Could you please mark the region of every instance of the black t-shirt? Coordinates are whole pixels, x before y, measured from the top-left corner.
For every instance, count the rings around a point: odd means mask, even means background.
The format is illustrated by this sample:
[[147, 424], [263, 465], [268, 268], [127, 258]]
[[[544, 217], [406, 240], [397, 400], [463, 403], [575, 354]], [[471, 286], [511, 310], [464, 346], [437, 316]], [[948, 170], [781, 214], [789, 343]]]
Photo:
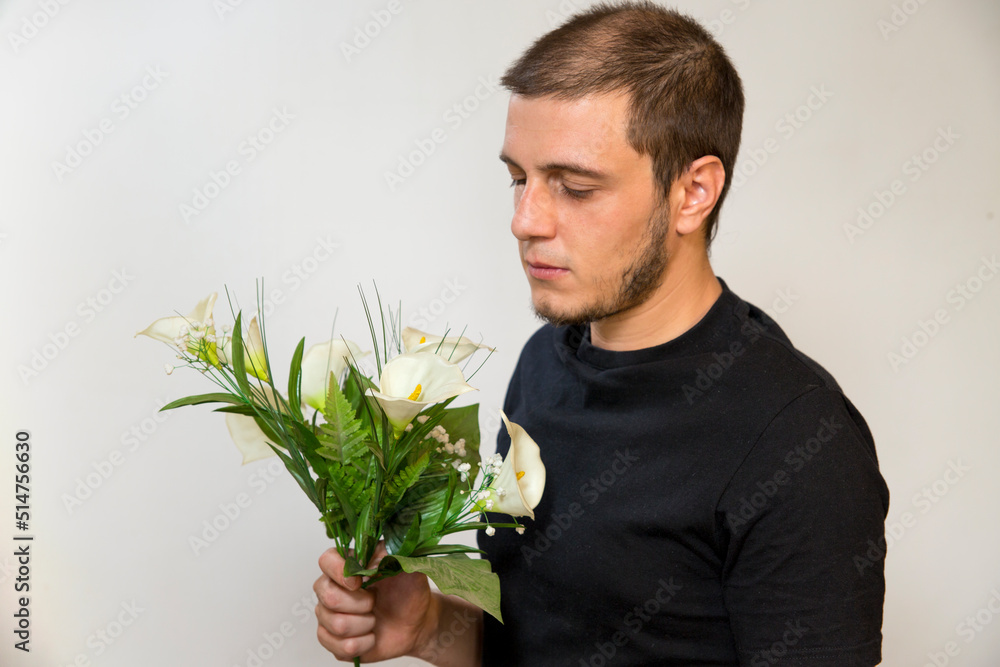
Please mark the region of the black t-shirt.
[[[889, 493], [878, 467], [873, 438], [864, 420], [823, 367], [795, 349], [776, 323], [758, 308], [742, 300], [720, 279], [724, 291], [706, 315], [690, 330], [663, 345], [620, 353], [592, 346], [588, 327], [542, 327], [525, 345], [509, 386], [504, 411], [537, 441], [548, 473], [543, 497], [523, 536], [507, 528], [477, 539], [501, 580], [503, 625], [486, 615], [483, 666], [724, 665], [870, 666], [880, 662], [884, 577], [884, 525]], [[497, 445], [505, 456], [510, 442], [502, 428]]]

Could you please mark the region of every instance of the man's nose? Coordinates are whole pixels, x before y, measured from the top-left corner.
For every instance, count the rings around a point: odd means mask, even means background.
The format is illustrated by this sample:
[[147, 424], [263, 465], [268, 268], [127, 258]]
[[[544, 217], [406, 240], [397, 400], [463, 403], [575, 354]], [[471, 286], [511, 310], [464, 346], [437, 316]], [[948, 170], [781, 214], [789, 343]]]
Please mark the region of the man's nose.
[[539, 237], [551, 237], [554, 232], [554, 223], [555, 217], [550, 196], [546, 189], [539, 184], [528, 182], [523, 188], [520, 194], [515, 200], [515, 209], [511, 225], [511, 231], [518, 240], [526, 240]]

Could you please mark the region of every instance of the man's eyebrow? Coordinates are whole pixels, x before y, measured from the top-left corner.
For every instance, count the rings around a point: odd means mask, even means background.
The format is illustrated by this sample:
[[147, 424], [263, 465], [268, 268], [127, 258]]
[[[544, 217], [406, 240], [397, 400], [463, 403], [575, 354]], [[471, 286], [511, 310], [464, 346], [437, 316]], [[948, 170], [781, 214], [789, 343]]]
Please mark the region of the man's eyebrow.
[[502, 151], [499, 155], [499, 159], [506, 164], [520, 169], [520, 166], [513, 160], [508, 156], [504, 153]]
[[[565, 172], [598, 180], [604, 180], [608, 176], [603, 172], [589, 168], [579, 164], [567, 162], [552, 162], [540, 166], [539, 169], [546, 172], [557, 171]], [[499, 159], [510, 166], [523, 170], [524, 169], [504, 153], [500, 153]]]

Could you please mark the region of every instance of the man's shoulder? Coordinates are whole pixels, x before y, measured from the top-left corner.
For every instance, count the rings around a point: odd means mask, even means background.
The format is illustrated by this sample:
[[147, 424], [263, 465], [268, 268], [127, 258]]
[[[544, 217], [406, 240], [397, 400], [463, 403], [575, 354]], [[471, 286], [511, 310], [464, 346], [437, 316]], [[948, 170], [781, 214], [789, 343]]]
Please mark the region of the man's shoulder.
[[762, 309], [727, 289], [729, 323], [721, 327], [728, 335], [730, 347], [746, 357], [744, 367], [750, 376], [756, 376], [770, 384], [780, 381], [806, 386], [820, 386], [842, 394], [841, 387], [830, 372], [822, 365], [795, 345], [779, 324]]
[[731, 316], [744, 346], [742, 358], [725, 394], [731, 406], [740, 396], [762, 416], [768, 430], [787, 435], [795, 433], [808, 437], [809, 430], [818, 430], [823, 418], [844, 420], [860, 442], [866, 443], [869, 455], [875, 460], [872, 435], [864, 418], [847, 396], [830, 371], [795, 345], [774, 319], [760, 308], [733, 294]]

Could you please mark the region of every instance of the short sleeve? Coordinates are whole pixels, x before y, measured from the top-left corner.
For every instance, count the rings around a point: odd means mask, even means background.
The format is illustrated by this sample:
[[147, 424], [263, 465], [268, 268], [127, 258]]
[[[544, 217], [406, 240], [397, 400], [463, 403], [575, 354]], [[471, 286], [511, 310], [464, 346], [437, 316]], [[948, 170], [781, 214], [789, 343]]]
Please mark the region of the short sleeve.
[[884, 523], [888, 507], [888, 490], [878, 467], [873, 438], [863, 418], [840, 391], [816, 386], [792, 401], [769, 423], [729, 483], [717, 507], [716, 522], [724, 552], [723, 588], [741, 665], [808, 665], [812, 667], [869, 667], [881, 661], [881, 632], [884, 597]]

